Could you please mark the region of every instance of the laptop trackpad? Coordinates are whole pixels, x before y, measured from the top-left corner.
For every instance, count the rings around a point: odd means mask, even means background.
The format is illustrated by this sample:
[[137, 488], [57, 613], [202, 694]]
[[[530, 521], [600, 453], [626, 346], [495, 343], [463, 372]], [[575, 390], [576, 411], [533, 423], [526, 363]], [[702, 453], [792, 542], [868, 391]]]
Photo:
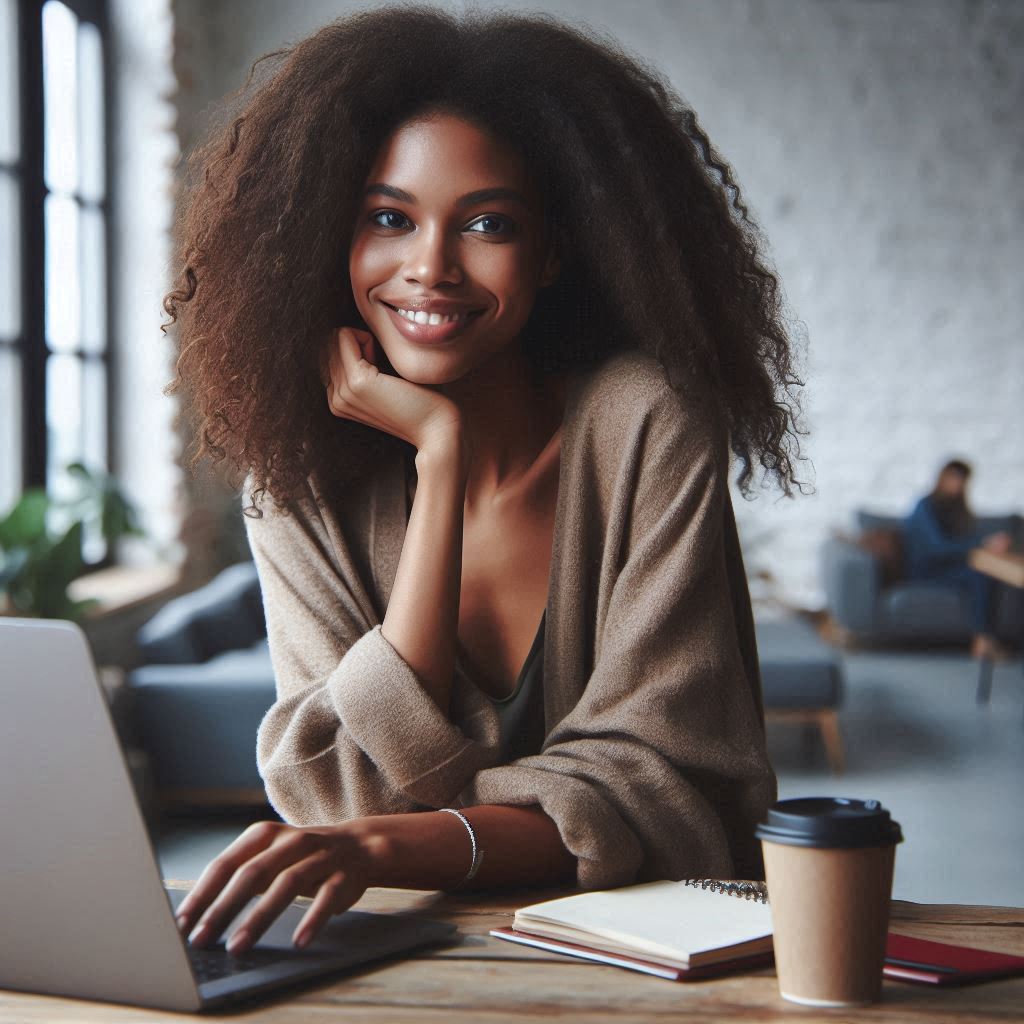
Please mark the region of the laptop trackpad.
[[[452, 939], [457, 931], [456, 925], [406, 915], [371, 913], [351, 910], [331, 917], [305, 949], [299, 950], [294, 945], [292, 937], [308, 908], [289, 905], [271, 924], [256, 944], [255, 949], [280, 950], [296, 956], [316, 954], [347, 954], [355, 963], [428, 942], [439, 942]], [[219, 940], [223, 943], [258, 901], [258, 896], [251, 899], [223, 932]], [[164, 887], [175, 913], [187, 894], [185, 890]]]

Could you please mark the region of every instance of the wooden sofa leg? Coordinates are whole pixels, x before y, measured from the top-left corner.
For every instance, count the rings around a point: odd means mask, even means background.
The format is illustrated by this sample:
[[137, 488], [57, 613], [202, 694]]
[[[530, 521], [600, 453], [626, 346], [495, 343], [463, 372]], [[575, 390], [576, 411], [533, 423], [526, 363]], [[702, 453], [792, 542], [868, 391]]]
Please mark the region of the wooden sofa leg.
[[836, 775], [841, 775], [844, 770], [844, 754], [837, 712], [830, 709], [823, 709], [817, 713], [817, 722], [825, 747], [827, 756], [832, 772]]
[[979, 659], [979, 669], [978, 682], [976, 694], [976, 703], [981, 704], [988, 703], [990, 699], [994, 662], [992, 658], [984, 656]]

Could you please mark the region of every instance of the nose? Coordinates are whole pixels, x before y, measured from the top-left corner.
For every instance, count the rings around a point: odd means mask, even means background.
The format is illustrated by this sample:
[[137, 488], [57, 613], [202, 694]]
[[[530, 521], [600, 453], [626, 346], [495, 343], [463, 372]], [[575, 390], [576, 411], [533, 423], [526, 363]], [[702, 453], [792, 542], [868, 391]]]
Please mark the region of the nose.
[[441, 226], [422, 226], [409, 236], [410, 244], [404, 270], [405, 281], [425, 287], [434, 287], [442, 283], [457, 284], [463, 280], [463, 271], [459, 261], [457, 247]]

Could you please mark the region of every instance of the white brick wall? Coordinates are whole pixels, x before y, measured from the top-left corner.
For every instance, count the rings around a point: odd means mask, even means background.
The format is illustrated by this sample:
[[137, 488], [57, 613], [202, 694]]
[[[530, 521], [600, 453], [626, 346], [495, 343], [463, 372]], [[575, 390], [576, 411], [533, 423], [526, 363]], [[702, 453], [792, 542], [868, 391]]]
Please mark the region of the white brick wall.
[[[806, 401], [816, 494], [778, 502], [772, 493], [735, 505], [752, 561], [774, 571], [788, 601], [818, 607], [817, 551], [830, 530], [848, 525], [852, 510], [862, 504], [897, 512], [907, 509], [948, 454], [963, 455], [977, 464], [973, 499], [981, 512], [1024, 508], [1024, 293], [1019, 284], [1024, 213], [1022, 132], [1024, 3], [957, 0], [699, 0], [641, 4], [591, 0], [558, 0], [530, 6], [602, 27], [665, 69], [730, 163], [767, 235], [793, 311], [807, 327]], [[174, 0], [180, 31], [203, 44], [179, 54], [179, 129], [186, 144], [196, 133], [205, 105], [242, 82], [249, 60], [285, 40], [295, 39], [354, 5], [320, 0], [296, 4], [259, 0], [223, 0], [215, 6]], [[766, 532], [772, 540], [754, 547], [753, 538]], [[198, 62], [189, 84], [189, 59]]]
[[178, 402], [161, 391], [174, 374], [172, 352], [159, 327], [165, 317], [160, 305], [169, 274], [173, 171], [179, 152], [173, 125], [175, 109], [169, 98], [176, 86], [171, 71], [174, 25], [170, 0], [112, 0], [108, 7], [111, 31], [116, 104], [111, 120], [114, 250], [114, 404], [113, 461], [119, 481], [136, 507], [148, 536], [144, 539], [123, 538], [117, 553], [125, 564], [147, 564], [158, 560], [180, 563], [185, 553], [176, 539], [184, 511], [180, 498], [181, 472], [174, 462], [178, 445], [172, 425]]

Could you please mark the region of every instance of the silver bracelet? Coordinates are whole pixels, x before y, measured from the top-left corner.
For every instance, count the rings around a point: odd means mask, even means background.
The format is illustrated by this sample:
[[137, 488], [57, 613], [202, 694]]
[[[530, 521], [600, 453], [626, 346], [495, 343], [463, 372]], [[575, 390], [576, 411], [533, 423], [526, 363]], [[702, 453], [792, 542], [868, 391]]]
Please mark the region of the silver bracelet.
[[458, 810], [451, 808], [441, 808], [440, 810], [446, 813], [450, 813], [458, 817], [466, 828], [469, 834], [472, 846], [472, 860], [470, 868], [464, 879], [460, 882], [459, 887], [476, 876], [484, 856], [484, 850], [479, 847], [474, 829], [465, 815]]

